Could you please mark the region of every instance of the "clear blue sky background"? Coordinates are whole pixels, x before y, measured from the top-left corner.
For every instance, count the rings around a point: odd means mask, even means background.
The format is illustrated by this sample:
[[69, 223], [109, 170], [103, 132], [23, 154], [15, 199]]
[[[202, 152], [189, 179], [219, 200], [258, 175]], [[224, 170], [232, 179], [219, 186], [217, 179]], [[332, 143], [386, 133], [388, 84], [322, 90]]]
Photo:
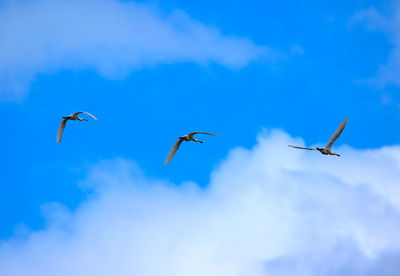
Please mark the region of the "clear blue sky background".
[[[43, 226], [40, 205], [54, 200], [74, 209], [88, 194], [76, 184], [81, 179], [90, 165], [100, 160], [121, 157], [135, 160], [148, 176], [172, 180], [176, 183], [192, 180], [203, 186], [208, 184], [210, 171], [225, 157], [230, 149], [236, 146], [251, 147], [255, 142], [255, 136], [264, 128], [278, 128], [304, 139], [308, 145], [326, 142], [339, 123], [347, 116], [349, 124], [337, 144], [347, 144], [358, 149], [373, 148], [400, 143], [400, 104], [399, 88], [394, 84], [375, 85], [367, 81], [377, 75], [380, 66], [386, 63], [394, 46], [388, 34], [381, 30], [370, 31], [362, 24], [352, 24], [348, 21], [360, 10], [372, 8], [390, 16], [391, 1], [179, 1], [158, 0], [156, 4], [162, 11], [168, 13], [176, 9], [185, 11], [192, 19], [217, 28], [222, 34], [248, 38], [256, 45], [267, 45], [283, 57], [272, 60], [256, 60], [240, 68], [230, 68], [217, 63], [202, 65], [188, 61], [156, 65], [132, 71], [125, 77], [117, 79], [106, 78], [91, 69], [54, 71], [50, 74], [38, 74], [29, 87], [26, 96], [16, 101], [4, 100], [0, 103], [0, 151], [1, 190], [0, 197], [0, 239], [10, 237], [16, 225], [23, 223], [34, 230]], [[219, 133], [220, 137], [201, 137], [207, 142], [203, 144], [188, 143], [166, 167], [163, 162], [171, 146], [179, 135], [198, 130]], [[56, 133], [61, 117], [80, 110], [88, 111], [98, 117], [100, 121], [69, 122], [60, 145], [56, 145]]]

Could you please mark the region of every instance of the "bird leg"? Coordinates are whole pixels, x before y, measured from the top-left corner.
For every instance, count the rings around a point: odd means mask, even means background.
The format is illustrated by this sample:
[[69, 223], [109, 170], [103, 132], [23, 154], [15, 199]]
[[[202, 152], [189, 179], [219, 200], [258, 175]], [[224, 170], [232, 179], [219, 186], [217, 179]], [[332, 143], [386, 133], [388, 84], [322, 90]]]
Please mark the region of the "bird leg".
[[204, 142], [197, 139], [193, 139], [193, 141], [201, 143], [202, 143]]

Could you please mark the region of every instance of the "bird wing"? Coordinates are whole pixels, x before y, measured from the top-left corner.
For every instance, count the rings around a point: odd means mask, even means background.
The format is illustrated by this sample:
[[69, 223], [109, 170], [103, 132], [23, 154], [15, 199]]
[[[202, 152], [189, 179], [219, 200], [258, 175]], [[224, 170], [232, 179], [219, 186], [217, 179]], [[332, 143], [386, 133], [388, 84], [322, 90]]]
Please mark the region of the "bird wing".
[[77, 115], [82, 113], [86, 114], [90, 116], [96, 120], [98, 120], [95, 116], [87, 112], [81, 111], [75, 113], [72, 115]]
[[218, 136], [218, 134], [214, 134], [205, 132], [193, 132], [188, 134], [190, 137], [190, 135], [201, 134], [205, 134], [214, 136]]
[[57, 144], [59, 144], [61, 140], [65, 126], [66, 126], [66, 122], [68, 121], [68, 118], [63, 118], [60, 123], [57, 134]]
[[331, 150], [331, 148], [333, 144], [336, 140], [341, 134], [346, 125], [347, 121], [347, 117], [346, 117], [339, 126], [336, 130], [334, 134], [331, 137], [328, 143], [325, 148]]
[[167, 164], [173, 157], [179, 148], [183, 140], [182, 139], [178, 139], [174, 144], [169, 153], [165, 161], [165, 164]]
[[316, 150], [313, 148], [299, 147], [297, 146], [287, 145], [290, 147], [298, 149], [312, 150]]

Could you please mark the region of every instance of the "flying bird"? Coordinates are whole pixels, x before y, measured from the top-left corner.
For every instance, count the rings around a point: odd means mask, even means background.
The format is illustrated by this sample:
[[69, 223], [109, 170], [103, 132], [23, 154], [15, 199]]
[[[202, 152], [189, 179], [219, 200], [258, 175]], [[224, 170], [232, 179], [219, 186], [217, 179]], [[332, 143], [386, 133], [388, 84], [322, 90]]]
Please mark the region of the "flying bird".
[[98, 120], [96, 117], [91, 114], [87, 112], [79, 111], [81, 112], [76, 112], [68, 116], [64, 117], [61, 118], [63, 118], [60, 123], [57, 134], [57, 144], [59, 144], [61, 140], [63, 133], [65, 127], [68, 120], [75, 120], [84, 121], [88, 121], [87, 119], [81, 118], [77, 116], [82, 113], [86, 114], [90, 116], [96, 120]]
[[317, 150], [321, 152], [322, 154], [327, 155], [334, 155], [339, 156], [341, 155], [331, 151], [332, 146], [337, 139], [341, 134], [346, 125], [347, 121], [347, 117], [346, 117], [339, 126], [331, 137], [328, 143], [325, 147], [326, 148], [311, 148], [301, 147], [289, 145], [288, 146], [293, 148], [309, 150]]
[[187, 134], [183, 137], [179, 137], [177, 141], [174, 144], [167, 157], [165, 161], [165, 164], [167, 164], [173, 157], [179, 148], [182, 142], [185, 141], [192, 141], [202, 143], [204, 142], [194, 138], [194, 135], [199, 134], [205, 134], [214, 136], [218, 136], [219, 135], [215, 134], [204, 132], [194, 132]]

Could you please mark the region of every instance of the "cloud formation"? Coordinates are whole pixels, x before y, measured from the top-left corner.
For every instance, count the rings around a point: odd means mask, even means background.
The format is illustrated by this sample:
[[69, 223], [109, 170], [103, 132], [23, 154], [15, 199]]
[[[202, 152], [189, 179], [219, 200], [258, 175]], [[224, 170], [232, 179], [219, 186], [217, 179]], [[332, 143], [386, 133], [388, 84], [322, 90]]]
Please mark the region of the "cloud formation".
[[269, 57], [273, 55], [267, 47], [258, 46], [246, 39], [224, 35], [217, 29], [192, 19], [185, 12], [177, 10], [166, 14], [150, 4], [116, 0], [37, 0], [31, 1], [17, 0], [0, 3], [0, 98], [17, 98], [23, 96], [30, 84], [38, 74], [50, 74], [62, 70], [76, 70], [89, 69], [98, 71], [102, 75], [109, 78], [121, 78], [134, 70], [159, 64], [167, 64], [177, 62], [193, 62], [201, 64], [216, 63], [232, 68], [239, 68], [261, 57]]
[[92, 196], [73, 212], [56, 203], [44, 207], [48, 225], [44, 230], [31, 233], [24, 237], [4, 241], [0, 246], [0, 275], [14, 276], [79, 275], [231, 275], [366, 275], [391, 275], [400, 269], [400, 191], [399, 187], [400, 169], [400, 146], [392, 146], [368, 150], [358, 150], [345, 146], [339, 147], [340, 158], [323, 156], [319, 153], [289, 149], [286, 144], [302, 144], [301, 139], [293, 138], [281, 131], [274, 130], [260, 135], [257, 144], [251, 149], [235, 148], [212, 173], [209, 185], [204, 190], [191, 181], [178, 185], [145, 176], [132, 161], [121, 159], [101, 162], [93, 167], [80, 185], [93, 191]]
[[398, 77], [400, 73], [400, 31], [398, 27], [400, 23], [400, 3], [395, 1], [394, 2], [392, 14], [388, 15], [383, 14], [375, 8], [371, 8], [359, 11], [353, 16], [349, 20], [350, 25], [359, 24], [359, 23], [363, 24], [368, 31], [379, 31], [388, 36], [389, 42], [393, 47], [388, 56], [387, 62], [379, 66], [377, 74], [374, 78], [370, 79], [370, 83], [381, 86], [388, 84], [392, 84], [400, 86], [400, 81]]

